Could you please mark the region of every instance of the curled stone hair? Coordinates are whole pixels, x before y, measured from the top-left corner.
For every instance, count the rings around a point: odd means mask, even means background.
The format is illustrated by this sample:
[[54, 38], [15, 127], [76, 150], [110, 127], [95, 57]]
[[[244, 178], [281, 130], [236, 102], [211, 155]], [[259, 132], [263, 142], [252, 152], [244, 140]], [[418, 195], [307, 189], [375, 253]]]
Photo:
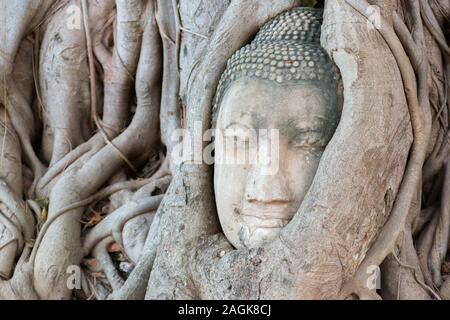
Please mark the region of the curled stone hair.
[[220, 103], [227, 89], [232, 82], [244, 77], [258, 78], [278, 83], [299, 82], [303, 81], [316, 82], [326, 87], [337, 91], [340, 78], [339, 71], [320, 44], [320, 40], [323, 10], [301, 7], [297, 7], [279, 15], [263, 26], [251, 43], [235, 53], [230, 59], [218, 85], [213, 108], [213, 123], [215, 123]]

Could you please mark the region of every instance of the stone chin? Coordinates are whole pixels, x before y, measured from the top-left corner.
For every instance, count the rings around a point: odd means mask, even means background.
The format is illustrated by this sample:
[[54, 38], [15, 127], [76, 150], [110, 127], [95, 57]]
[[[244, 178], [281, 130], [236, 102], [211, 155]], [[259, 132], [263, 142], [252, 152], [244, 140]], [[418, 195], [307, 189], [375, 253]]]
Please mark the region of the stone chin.
[[255, 208], [250, 206], [244, 209], [235, 209], [231, 220], [237, 230], [227, 224], [223, 224], [225, 234], [234, 247], [238, 249], [243, 248], [254, 248], [259, 247], [265, 243], [269, 242], [277, 237], [283, 227], [287, 225], [295, 213], [285, 208], [276, 208], [276, 204], [271, 208]]
[[[237, 232], [231, 231], [227, 232], [226, 228], [224, 229], [224, 233], [227, 238], [233, 246], [237, 249], [246, 248], [250, 249], [259, 247], [275, 239], [279, 234], [283, 226], [289, 222], [287, 221], [265, 221], [260, 224], [255, 224], [254, 221], [246, 222], [244, 217], [244, 219], [239, 219], [236, 223], [238, 230]], [[278, 224], [281, 226], [275, 227], [265, 227], [261, 224], [269, 224], [273, 225]]]

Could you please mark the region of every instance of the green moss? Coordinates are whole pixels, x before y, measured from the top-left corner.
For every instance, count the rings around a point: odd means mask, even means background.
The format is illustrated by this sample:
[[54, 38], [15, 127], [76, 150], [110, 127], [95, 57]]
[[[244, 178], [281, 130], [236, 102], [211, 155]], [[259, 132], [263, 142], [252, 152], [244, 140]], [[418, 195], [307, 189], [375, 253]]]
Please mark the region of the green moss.
[[317, 5], [317, 0], [304, 0], [303, 2], [303, 6], [308, 7], [315, 7], [316, 3]]

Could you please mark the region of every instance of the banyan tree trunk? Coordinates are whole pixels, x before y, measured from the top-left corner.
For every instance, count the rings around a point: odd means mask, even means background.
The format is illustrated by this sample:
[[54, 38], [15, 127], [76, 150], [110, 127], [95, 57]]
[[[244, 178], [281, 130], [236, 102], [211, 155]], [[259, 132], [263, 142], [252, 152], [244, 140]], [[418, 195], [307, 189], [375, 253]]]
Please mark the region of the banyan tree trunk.
[[[341, 122], [322, 159], [314, 181], [296, 216], [273, 243], [254, 250], [234, 250], [218, 229], [212, 191], [210, 167], [185, 162], [175, 177], [161, 208], [161, 243], [151, 275], [146, 298], [201, 298], [257, 299], [264, 298], [347, 298], [354, 294], [362, 298], [380, 298], [369, 284], [382, 262], [386, 281], [392, 280], [383, 290], [386, 298], [439, 298], [436, 290], [425, 282], [419, 259], [420, 252], [413, 242], [412, 223], [420, 220], [421, 198], [433, 196], [422, 179], [422, 171], [430, 170], [430, 164], [424, 165], [425, 159], [441, 169], [445, 161], [429, 160], [436, 142], [441, 156], [448, 154], [448, 145], [435, 141], [444, 129], [431, 122], [431, 117], [446, 111], [447, 103], [433, 95], [434, 91], [448, 91], [448, 85], [430, 85], [431, 70], [444, 75], [443, 56], [436, 40], [422, 24], [421, 17], [424, 13], [418, 2], [408, 1], [399, 5], [397, 1], [326, 1], [322, 43], [342, 73], [345, 100]], [[225, 67], [226, 59], [252, 36], [259, 25], [277, 13], [278, 8], [285, 9], [296, 4], [288, 1], [265, 7], [251, 6], [245, 1], [234, 1], [217, 28], [193, 77], [188, 96], [186, 127], [193, 128], [196, 120], [208, 128], [211, 101], [220, 73]], [[371, 8], [377, 8], [381, 15], [377, 17], [381, 28], [370, 17]], [[445, 106], [442, 111], [431, 110], [433, 104]], [[428, 57], [431, 66], [416, 56]], [[412, 36], [407, 28], [417, 30]], [[242, 39], [237, 43], [237, 31]]]
[[[450, 64], [449, 33], [450, 3], [446, 0], [336, 0], [314, 1], [290, 0], [51, 0], [0, 0], [0, 159], [0, 299], [312, 299], [450, 299], [450, 281], [447, 258], [450, 224], [450, 137]], [[255, 249], [234, 249], [221, 231], [215, 204], [212, 167], [189, 159], [179, 164], [172, 157], [180, 143], [179, 128], [194, 134], [200, 125], [200, 135], [211, 127], [211, 108], [219, 80], [231, 55], [251, 41], [262, 25], [283, 11], [312, 2], [325, 6], [321, 43], [342, 74], [343, 110], [340, 123], [322, 158], [314, 180], [296, 215], [275, 240]]]

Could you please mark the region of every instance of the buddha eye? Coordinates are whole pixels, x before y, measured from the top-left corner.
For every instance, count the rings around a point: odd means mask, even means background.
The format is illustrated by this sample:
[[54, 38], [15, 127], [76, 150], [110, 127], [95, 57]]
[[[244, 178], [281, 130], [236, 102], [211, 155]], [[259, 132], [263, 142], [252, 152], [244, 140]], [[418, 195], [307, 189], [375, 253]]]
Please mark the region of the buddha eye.
[[231, 136], [227, 136], [226, 140], [226, 144], [228, 148], [232, 148], [232, 149], [236, 148], [241, 149], [248, 149], [250, 146], [250, 138], [247, 136], [237, 135], [233, 135]]
[[229, 140], [232, 140], [230, 141], [238, 143], [241, 142], [249, 142], [250, 138], [248, 136], [236, 135], [230, 135], [232, 136], [227, 136]]
[[289, 145], [296, 149], [309, 150], [322, 150], [326, 148], [326, 143], [319, 131], [308, 131], [306, 132], [301, 132], [294, 137], [290, 142]]
[[252, 130], [246, 127], [239, 126], [238, 128], [229, 128], [225, 130], [225, 137], [227, 145], [228, 146], [233, 147], [235, 146], [239, 148], [249, 148], [251, 143], [256, 141], [255, 137]]

